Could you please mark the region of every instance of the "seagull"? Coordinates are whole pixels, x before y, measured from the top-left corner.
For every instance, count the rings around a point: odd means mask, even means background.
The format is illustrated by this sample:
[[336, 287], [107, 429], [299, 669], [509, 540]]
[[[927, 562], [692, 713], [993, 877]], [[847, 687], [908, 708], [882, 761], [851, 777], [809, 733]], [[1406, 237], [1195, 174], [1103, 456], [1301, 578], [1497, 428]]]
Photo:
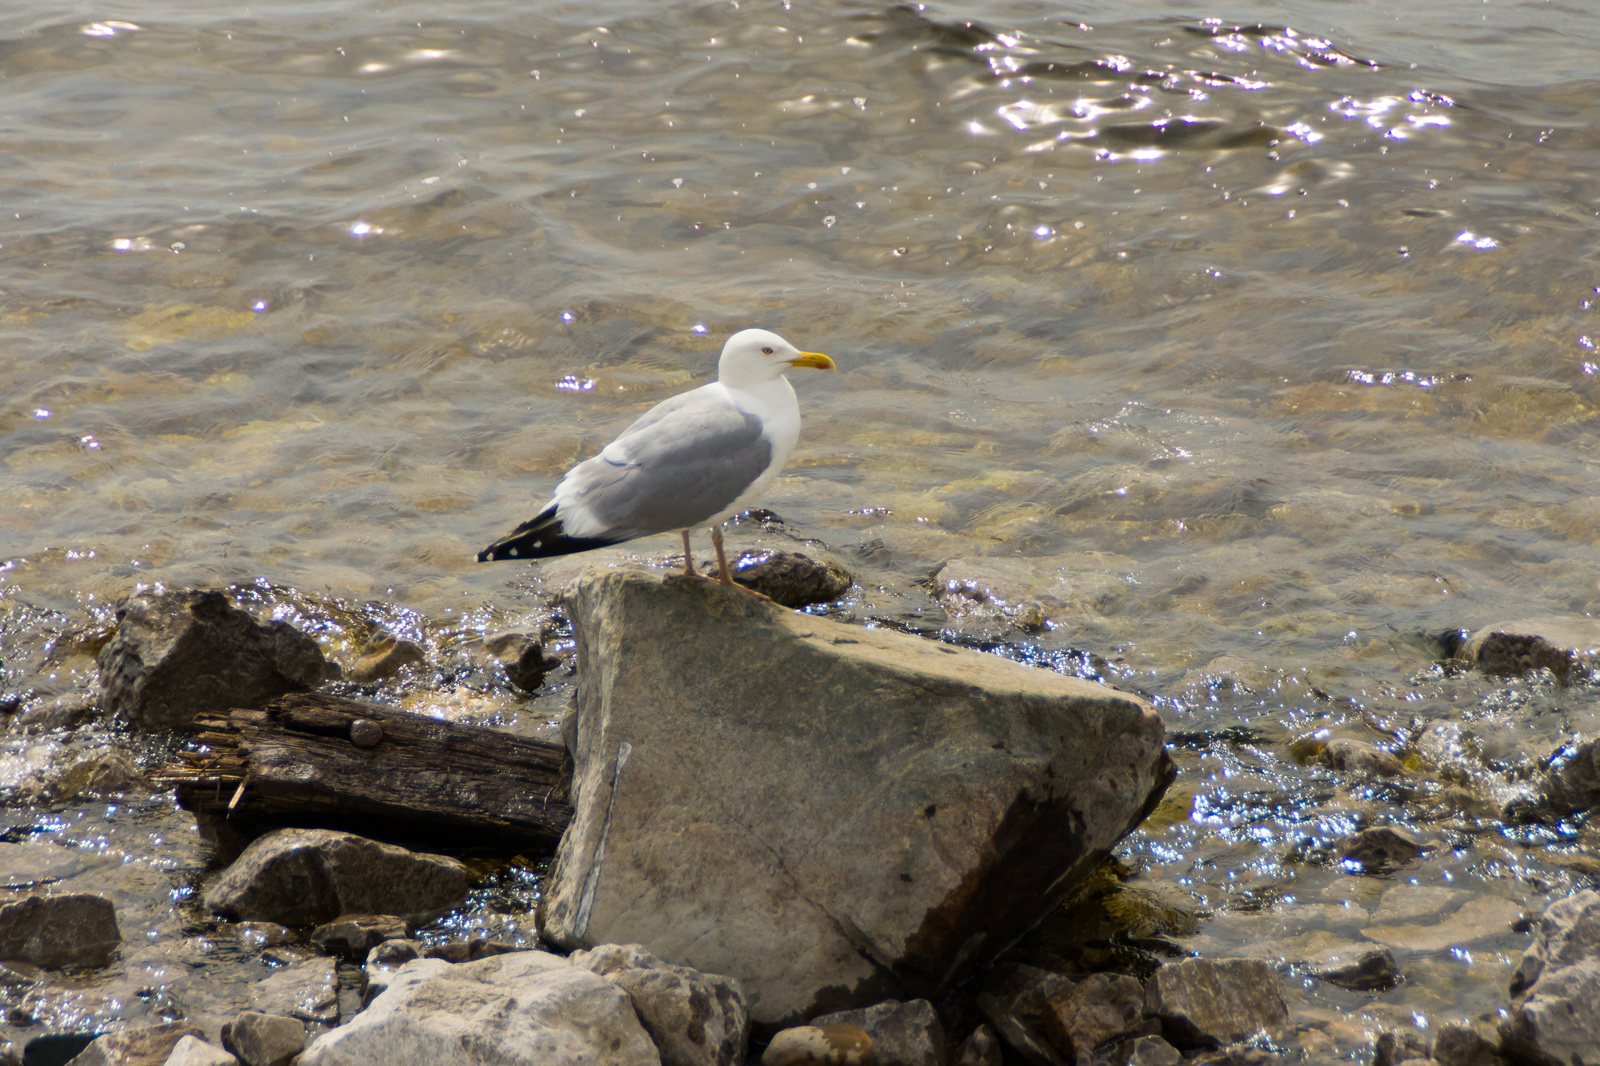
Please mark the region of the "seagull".
[[684, 545], [684, 574], [695, 575], [690, 552], [689, 528], [708, 524], [722, 583], [732, 585], [719, 524], [752, 505], [781, 471], [799, 439], [800, 415], [796, 394], [785, 375], [791, 368], [835, 369], [833, 359], [821, 353], [800, 351], [774, 332], [748, 328], [732, 335], [721, 350], [717, 381], [667, 399], [648, 410], [597, 455], [570, 469], [538, 514], [478, 553], [477, 561], [538, 558], [575, 553], [663, 532], [680, 531]]

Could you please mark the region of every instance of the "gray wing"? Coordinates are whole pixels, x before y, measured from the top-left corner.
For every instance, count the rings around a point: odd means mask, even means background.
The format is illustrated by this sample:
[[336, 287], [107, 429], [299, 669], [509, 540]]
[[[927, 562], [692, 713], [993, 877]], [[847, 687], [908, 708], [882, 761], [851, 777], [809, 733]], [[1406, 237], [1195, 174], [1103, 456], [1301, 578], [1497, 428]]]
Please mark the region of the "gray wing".
[[726, 509], [766, 470], [772, 459], [771, 443], [761, 436], [761, 420], [717, 396], [698, 389], [667, 400], [645, 414], [599, 454], [574, 468], [555, 492], [560, 512], [571, 516], [566, 527], [573, 531], [582, 512], [597, 525], [606, 536], [622, 539], [692, 527]]

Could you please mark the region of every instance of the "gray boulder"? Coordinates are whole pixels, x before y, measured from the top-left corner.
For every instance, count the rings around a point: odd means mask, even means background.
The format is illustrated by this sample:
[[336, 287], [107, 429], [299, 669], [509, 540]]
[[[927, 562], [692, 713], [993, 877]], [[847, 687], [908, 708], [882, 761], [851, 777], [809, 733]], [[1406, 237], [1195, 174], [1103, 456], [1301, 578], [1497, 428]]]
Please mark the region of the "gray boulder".
[[1509, 1012], [1499, 1025], [1503, 1051], [1513, 1062], [1553, 1066], [1579, 1066], [1600, 1061], [1595, 1049], [1600, 1048], [1600, 892], [1584, 890], [1551, 904], [1538, 921], [1533, 942], [1514, 971], [1510, 982], [1511, 1003]]
[[1261, 960], [1191, 958], [1167, 963], [1155, 971], [1146, 986], [1145, 1013], [1160, 1019], [1166, 1040], [1179, 1047], [1217, 1047], [1242, 1041], [1264, 1032], [1270, 1037], [1281, 1036], [1287, 1027], [1288, 1014], [1278, 976]]
[[661, 1060], [625, 993], [614, 983], [559, 956], [529, 950], [455, 965], [438, 959], [419, 959], [402, 966], [383, 993], [349, 1023], [317, 1038], [303, 1054], [298, 1066], [369, 1066], [374, 1063], [426, 1063], [430, 1066], [481, 1066], [485, 1063], [537, 1063], [541, 1066], [658, 1066]]
[[238, 1066], [239, 1060], [229, 1052], [208, 1043], [194, 1035], [185, 1035], [176, 1044], [162, 1066]]
[[920, 999], [907, 1002], [889, 1001], [866, 1008], [833, 1013], [812, 1019], [812, 1026], [851, 1025], [866, 1033], [871, 1041], [874, 1066], [945, 1066], [944, 1028], [936, 1010], [929, 1001]]
[[254, 1011], [243, 1011], [231, 1022], [224, 1025], [221, 1034], [224, 1047], [233, 1054], [246, 1066], [286, 1066], [305, 1048], [305, 1028], [303, 1022], [291, 1017]]
[[603, 942], [631, 942], [704, 972], [735, 974], [744, 982], [756, 1022], [781, 1023], [945, 986], [969, 964], [1004, 945], [1048, 910], [1153, 808], [1173, 774], [1160, 719], [1143, 701], [1104, 686], [902, 634], [854, 627], [791, 612], [713, 581], [591, 570], [568, 597], [579, 653], [579, 685], [564, 728], [574, 763], [572, 823], [563, 837], [544, 900], [545, 936], [572, 950]]
[[261, 920], [293, 925], [317, 925], [351, 913], [390, 914], [420, 920], [459, 904], [466, 896], [470, 874], [461, 862], [444, 856], [417, 853], [345, 832], [315, 829], [281, 829], [254, 840], [206, 891], [203, 898], [207, 908], [239, 920]]
[[49, 970], [70, 966], [104, 966], [111, 960], [122, 941], [112, 901], [102, 896], [89, 894], [53, 895], [37, 891], [30, 891], [19, 895], [0, 898], [0, 961], [29, 963]]
[[158, 1025], [125, 1030], [100, 1036], [91, 1043], [71, 1061], [71, 1066], [163, 1066], [178, 1042], [186, 1037], [198, 1037], [202, 1031], [186, 1022], [172, 1022]]
[[329, 675], [329, 667], [316, 640], [280, 620], [262, 624], [230, 604], [222, 591], [147, 591], [134, 594], [118, 604], [116, 633], [99, 654], [101, 702], [106, 714], [140, 728], [188, 730], [196, 714], [236, 707], [259, 707], [287, 692], [312, 690]]
[[604, 945], [591, 950], [575, 952], [568, 961], [608, 979], [628, 994], [635, 1010], [659, 1052], [664, 1066], [743, 1066], [750, 1022], [742, 987], [736, 979], [702, 973], [685, 967], [669, 965], [636, 945]]

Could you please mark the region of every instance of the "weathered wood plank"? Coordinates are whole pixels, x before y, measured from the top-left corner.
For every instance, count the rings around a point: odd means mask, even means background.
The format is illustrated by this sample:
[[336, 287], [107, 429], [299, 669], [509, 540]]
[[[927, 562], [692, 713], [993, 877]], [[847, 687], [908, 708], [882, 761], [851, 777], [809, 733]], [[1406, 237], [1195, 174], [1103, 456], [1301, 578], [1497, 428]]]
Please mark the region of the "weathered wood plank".
[[[285, 695], [261, 710], [240, 710], [196, 717], [197, 743], [157, 776], [177, 793], [179, 804], [197, 815], [203, 834], [230, 853], [261, 833], [284, 826], [342, 829], [396, 843], [463, 850], [552, 851], [571, 815], [563, 779], [564, 746], [491, 729], [453, 723], [333, 696], [314, 693]], [[382, 732], [372, 747], [352, 741], [352, 722], [373, 722]]]

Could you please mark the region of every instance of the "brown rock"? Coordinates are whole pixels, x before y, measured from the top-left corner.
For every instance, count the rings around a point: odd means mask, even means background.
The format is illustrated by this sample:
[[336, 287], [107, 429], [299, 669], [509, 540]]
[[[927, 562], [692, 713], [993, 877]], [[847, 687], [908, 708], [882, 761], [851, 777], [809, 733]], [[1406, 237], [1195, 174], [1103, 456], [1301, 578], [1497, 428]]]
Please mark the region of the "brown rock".
[[310, 936], [311, 944], [325, 954], [338, 955], [351, 959], [364, 959], [373, 947], [385, 941], [405, 938], [409, 932], [408, 924], [404, 919], [394, 915], [353, 914], [342, 916], [313, 930]]
[[296, 926], [327, 922], [349, 913], [395, 914], [418, 921], [454, 906], [465, 898], [469, 879], [467, 868], [456, 859], [413, 852], [348, 833], [329, 830], [283, 829], [255, 839], [206, 891], [203, 898], [208, 908], [240, 920], [265, 920]]
[[71, 1061], [71, 1066], [163, 1066], [179, 1041], [186, 1037], [201, 1037], [201, 1030], [185, 1021], [125, 1030], [100, 1036]]
[[1378, 826], [1359, 831], [1338, 843], [1337, 854], [1342, 862], [1360, 865], [1363, 872], [1381, 872], [1413, 861], [1429, 851], [1431, 847], [1414, 834], [1391, 826]]
[[1190, 958], [1168, 963], [1157, 969], [1146, 986], [1145, 1013], [1161, 1019], [1165, 1039], [1179, 1047], [1216, 1047], [1245, 1040], [1263, 1031], [1270, 1036], [1280, 1035], [1287, 1025], [1288, 1014], [1278, 977], [1267, 964], [1259, 960]]
[[1393, 953], [1387, 948], [1368, 945], [1352, 951], [1339, 950], [1316, 959], [1311, 971], [1314, 975], [1331, 984], [1351, 990], [1378, 990], [1392, 988], [1398, 983], [1400, 975]]
[[1081, 1051], [1088, 1052], [1138, 1030], [1143, 1020], [1145, 990], [1135, 978], [1118, 974], [1092, 974], [1076, 985], [1047, 1001], [1042, 1020], [1044, 1032], [1058, 1050], [1070, 1059]]
[[400, 639], [387, 632], [379, 632], [366, 643], [358, 659], [345, 673], [346, 680], [362, 684], [370, 683], [393, 676], [408, 666], [424, 663], [427, 659], [424, 650], [415, 643]]
[[913, 1000], [908, 1002], [889, 1001], [866, 1008], [834, 1013], [813, 1019], [811, 1025], [828, 1030], [837, 1025], [853, 1026], [868, 1034], [876, 1066], [945, 1066], [944, 1029], [937, 1012], [928, 1000]]
[[730, 563], [731, 576], [735, 582], [769, 597], [783, 606], [794, 609], [838, 599], [852, 587], [854, 582], [848, 571], [832, 561], [816, 562], [804, 554], [779, 551], [746, 552]]
[[311, 690], [331, 672], [316, 640], [280, 620], [262, 624], [230, 604], [222, 591], [140, 591], [119, 604], [117, 633], [99, 654], [101, 704], [110, 716], [144, 729], [190, 729], [195, 714], [237, 707], [259, 707], [287, 692]]
[[96, 967], [106, 965], [114, 956], [122, 941], [113, 903], [103, 896], [87, 894], [52, 895], [31, 891], [21, 895], [0, 899], [0, 961], [27, 963], [47, 969], [82, 966]]

